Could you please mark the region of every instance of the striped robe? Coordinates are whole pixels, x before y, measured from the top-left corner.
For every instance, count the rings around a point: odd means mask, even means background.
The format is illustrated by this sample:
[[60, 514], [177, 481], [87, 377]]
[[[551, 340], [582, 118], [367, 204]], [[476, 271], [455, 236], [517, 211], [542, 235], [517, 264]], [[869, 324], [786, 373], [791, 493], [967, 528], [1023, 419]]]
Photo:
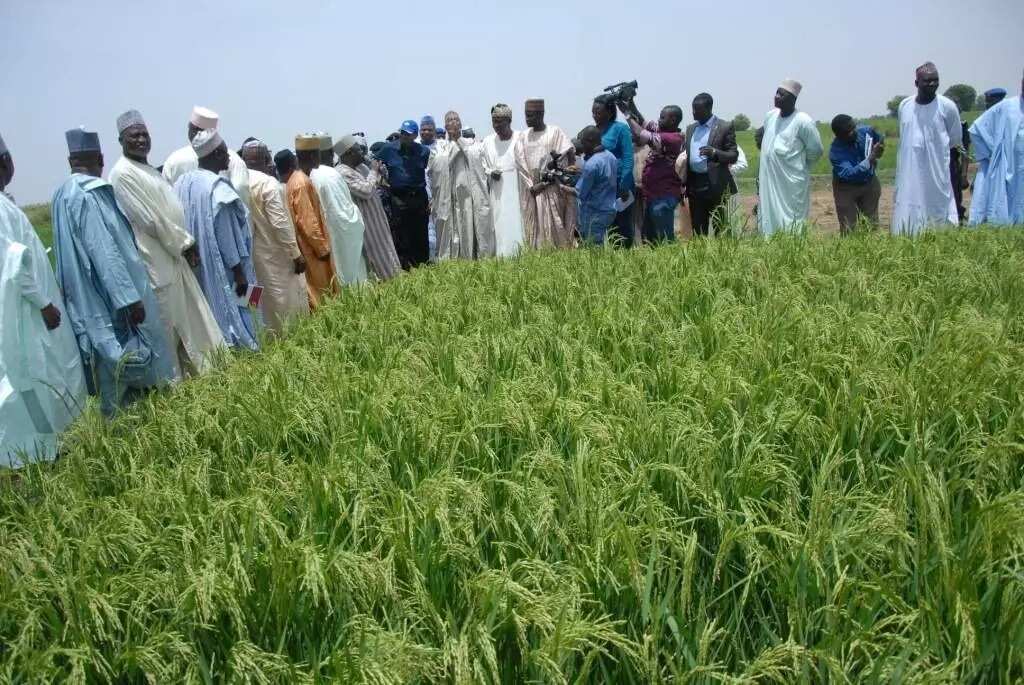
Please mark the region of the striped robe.
[[377, 190], [380, 180], [380, 173], [371, 169], [365, 179], [359, 171], [344, 164], [339, 164], [336, 168], [348, 186], [352, 198], [362, 214], [365, 226], [364, 241], [364, 252], [372, 272], [380, 280], [389, 280], [402, 272], [385, 211]]

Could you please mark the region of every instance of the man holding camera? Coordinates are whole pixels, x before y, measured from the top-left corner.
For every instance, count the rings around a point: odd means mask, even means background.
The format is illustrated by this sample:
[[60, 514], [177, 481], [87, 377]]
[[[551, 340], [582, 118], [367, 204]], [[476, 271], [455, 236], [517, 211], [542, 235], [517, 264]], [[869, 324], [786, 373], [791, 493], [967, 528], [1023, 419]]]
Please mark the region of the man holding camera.
[[528, 127], [515, 142], [515, 160], [519, 175], [525, 246], [530, 248], [559, 247], [571, 247], [575, 230], [575, 198], [564, 192], [558, 183], [543, 180], [544, 173], [552, 159], [552, 153], [571, 164], [575, 157], [575, 150], [568, 136], [559, 127], [545, 124], [545, 101], [539, 97], [525, 101], [525, 120]]
[[683, 135], [679, 128], [683, 116], [681, 108], [675, 105], [670, 105], [663, 108], [658, 122], [646, 122], [636, 106], [633, 98], [618, 103], [619, 108], [626, 117], [635, 140], [650, 147], [641, 176], [644, 199], [644, 213], [642, 231], [644, 240], [651, 243], [674, 240], [674, 212], [681, 199], [682, 187], [681, 179], [675, 170], [675, 161], [683, 147]]

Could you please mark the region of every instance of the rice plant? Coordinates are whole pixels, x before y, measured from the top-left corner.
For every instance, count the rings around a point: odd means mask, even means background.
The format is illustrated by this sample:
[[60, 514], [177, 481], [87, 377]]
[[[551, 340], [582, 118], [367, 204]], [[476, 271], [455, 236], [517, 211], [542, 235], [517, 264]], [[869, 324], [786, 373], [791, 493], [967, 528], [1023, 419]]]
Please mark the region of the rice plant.
[[528, 255], [518, 260], [442, 264], [377, 288], [350, 290], [256, 355], [236, 356], [210, 375], [146, 399], [108, 425], [92, 412], [78, 423], [59, 464], [25, 469], [19, 483], [0, 487], [0, 680], [11, 682], [479, 683], [1014, 682], [1024, 677], [1024, 232], [955, 231], [910, 241], [860, 233], [848, 239], [705, 240], [635, 251], [593, 250]]

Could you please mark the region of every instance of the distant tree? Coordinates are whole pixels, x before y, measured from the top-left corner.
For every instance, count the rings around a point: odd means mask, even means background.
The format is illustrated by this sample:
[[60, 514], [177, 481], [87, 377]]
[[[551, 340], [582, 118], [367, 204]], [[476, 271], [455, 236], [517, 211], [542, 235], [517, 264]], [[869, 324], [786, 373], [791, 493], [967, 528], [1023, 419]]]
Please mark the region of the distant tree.
[[985, 111], [986, 107], [985, 95], [981, 94], [977, 96], [973, 110], [981, 112]]
[[743, 114], [739, 114], [734, 117], [733, 122], [734, 128], [736, 132], [740, 132], [748, 130], [751, 125], [751, 121], [749, 117]]
[[944, 95], [956, 103], [961, 112], [969, 111], [975, 106], [978, 94], [975, 88], [965, 84], [954, 84], [945, 91]]
[[907, 96], [905, 95], [897, 95], [888, 101], [887, 106], [889, 116], [894, 118], [898, 117], [899, 107], [902, 102]]

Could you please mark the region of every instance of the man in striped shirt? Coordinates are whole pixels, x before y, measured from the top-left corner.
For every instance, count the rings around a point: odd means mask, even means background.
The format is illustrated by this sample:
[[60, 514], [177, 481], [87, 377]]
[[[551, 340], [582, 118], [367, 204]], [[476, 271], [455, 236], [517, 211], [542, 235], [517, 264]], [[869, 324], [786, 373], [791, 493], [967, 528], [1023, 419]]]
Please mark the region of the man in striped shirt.
[[364, 177], [358, 169], [365, 163], [365, 155], [357, 137], [350, 135], [342, 138], [335, 144], [334, 149], [340, 160], [337, 169], [348, 186], [352, 198], [362, 214], [365, 226], [364, 243], [364, 252], [372, 272], [380, 280], [388, 280], [395, 277], [402, 271], [385, 211], [377, 190], [380, 182], [382, 163], [376, 160], [372, 162], [368, 176]]

